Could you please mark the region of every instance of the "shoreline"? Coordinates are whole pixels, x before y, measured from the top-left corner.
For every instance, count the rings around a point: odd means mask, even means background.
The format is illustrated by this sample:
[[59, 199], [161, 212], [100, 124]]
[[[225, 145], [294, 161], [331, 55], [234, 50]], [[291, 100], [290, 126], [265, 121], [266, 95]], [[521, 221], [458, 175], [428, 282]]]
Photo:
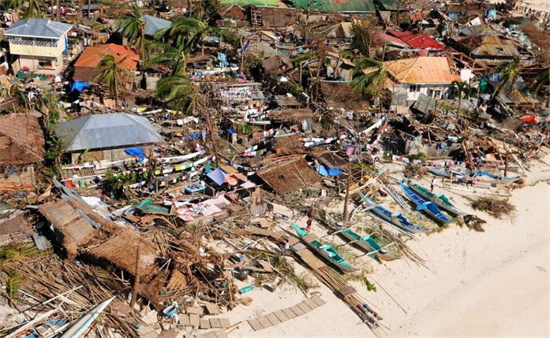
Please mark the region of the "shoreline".
[[[550, 167], [542, 164], [529, 173], [527, 186], [513, 191], [509, 201], [517, 208], [513, 218], [495, 219], [485, 213], [472, 210], [464, 197], [436, 186], [436, 192], [442, 192], [453, 198], [458, 207], [487, 221], [484, 225], [485, 232], [477, 232], [454, 224], [443, 230], [407, 242], [410, 248], [426, 260], [426, 267], [412, 263], [406, 259], [380, 264], [368, 259], [365, 264], [370, 272], [366, 277], [377, 286], [378, 292], [368, 292], [365, 286], [359, 283], [353, 284], [360, 294], [371, 302], [385, 319], [381, 323], [389, 328], [385, 333], [389, 336], [429, 336], [433, 337], [484, 336], [516, 336], [545, 337], [550, 336], [549, 284], [550, 232], [548, 224], [550, 219]], [[231, 337], [278, 337], [283, 336], [306, 337], [322, 336], [371, 337], [375, 336], [344, 303], [318, 282], [322, 287], [312, 290], [319, 292], [327, 304], [299, 318], [256, 332], [246, 322], [228, 335]], [[253, 318], [301, 301], [305, 296], [288, 285], [273, 294], [264, 290], [254, 290], [250, 295], [254, 302], [248, 307], [238, 308], [227, 314], [235, 322]], [[358, 262], [364, 263], [366, 258], [358, 258]], [[294, 263], [298, 271], [305, 270]], [[425, 178], [421, 184], [427, 184]]]

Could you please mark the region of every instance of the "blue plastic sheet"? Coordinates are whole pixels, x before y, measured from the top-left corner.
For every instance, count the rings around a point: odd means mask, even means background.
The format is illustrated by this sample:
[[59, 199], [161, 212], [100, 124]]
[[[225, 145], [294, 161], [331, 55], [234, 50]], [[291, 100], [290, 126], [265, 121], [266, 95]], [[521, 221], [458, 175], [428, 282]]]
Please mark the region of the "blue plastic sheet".
[[320, 164], [317, 168], [317, 171], [320, 175], [325, 177], [334, 176], [340, 175], [342, 172], [342, 170], [337, 168], [329, 168], [325, 166]]
[[84, 88], [90, 85], [90, 83], [81, 81], [76, 81], [72, 84], [71, 89], [71, 91], [75, 91], [82, 92]]
[[124, 150], [125, 153], [130, 155], [133, 156], [137, 156], [139, 160], [139, 162], [142, 162], [145, 157], [144, 150], [144, 149], [140, 147], [137, 147], [133, 148], [128, 148]]

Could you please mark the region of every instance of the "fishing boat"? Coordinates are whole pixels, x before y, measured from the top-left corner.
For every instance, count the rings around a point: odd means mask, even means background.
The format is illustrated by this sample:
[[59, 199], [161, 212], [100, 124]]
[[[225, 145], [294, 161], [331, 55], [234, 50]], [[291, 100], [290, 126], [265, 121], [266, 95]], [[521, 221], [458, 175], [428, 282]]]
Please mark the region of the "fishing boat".
[[77, 338], [83, 336], [97, 318], [105, 309], [116, 297], [112, 297], [94, 307], [74, 323], [62, 334], [60, 338]]
[[319, 239], [315, 236], [310, 234], [306, 231], [300, 228], [296, 223], [291, 221], [291, 224], [295, 231], [303, 242], [308, 246], [315, 252], [344, 273], [357, 271], [357, 268], [352, 266], [342, 257], [338, 253], [335, 248], [330, 245], [323, 245]]
[[428, 170], [431, 173], [435, 175], [440, 176], [447, 178], [455, 177], [457, 178], [464, 177], [468, 175], [467, 173], [460, 172], [448, 170], [439, 169], [434, 167], [429, 167]]
[[389, 252], [378, 243], [371, 235], [363, 236], [358, 234], [350, 228], [345, 228], [341, 226], [329, 215], [326, 215], [331, 223], [331, 227], [338, 231], [341, 236], [345, 238], [348, 242], [353, 244], [358, 247], [367, 252], [369, 257], [373, 258], [377, 258], [381, 260], [388, 261], [392, 261], [400, 258], [400, 257]]
[[425, 200], [416, 193], [411, 189], [401, 182], [400, 185], [408, 199], [410, 200], [417, 206], [416, 209], [420, 211], [423, 211], [429, 216], [437, 222], [443, 224], [452, 222], [453, 221], [442, 213], [434, 202]]
[[397, 228], [399, 230], [407, 234], [411, 235], [428, 232], [422, 227], [417, 225], [410, 222], [406, 217], [399, 213], [394, 213], [387, 209], [377, 204], [373, 201], [367, 197], [361, 192], [358, 193], [364, 201], [372, 208], [369, 210], [383, 220]]
[[487, 183], [488, 183], [510, 184], [518, 181], [522, 178], [518, 176], [514, 177], [507, 177], [495, 175], [485, 171], [477, 171], [471, 176], [474, 178], [479, 181]]
[[440, 208], [447, 212], [456, 216], [460, 216], [465, 214], [465, 213], [457, 209], [449, 200], [445, 195], [441, 194], [435, 194], [428, 190], [428, 189], [416, 184], [409, 180], [407, 183], [409, 188], [425, 199], [432, 201]]

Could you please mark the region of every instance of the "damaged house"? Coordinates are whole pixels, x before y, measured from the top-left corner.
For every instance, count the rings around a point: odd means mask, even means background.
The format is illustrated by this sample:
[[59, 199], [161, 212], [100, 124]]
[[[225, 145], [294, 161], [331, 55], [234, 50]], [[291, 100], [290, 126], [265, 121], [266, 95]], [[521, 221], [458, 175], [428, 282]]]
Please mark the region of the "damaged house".
[[38, 118], [30, 114], [26, 115], [10, 115], [0, 116], [0, 190], [17, 190], [21, 188], [28, 188], [33, 187], [36, 183], [36, 167], [43, 162], [45, 154], [44, 147], [45, 143], [43, 134], [39, 124]]
[[279, 194], [284, 194], [308, 187], [320, 181], [321, 177], [308, 164], [305, 159], [300, 156], [300, 157], [291, 160], [280, 164], [275, 164], [258, 172], [257, 175], [270, 187]]
[[389, 83], [386, 83], [386, 88], [392, 92], [393, 96], [393, 104], [401, 106], [409, 106], [417, 100], [421, 94], [436, 99], [442, 99], [447, 98], [453, 87], [453, 81], [461, 81], [460, 76], [453, 73], [447, 57], [418, 57], [384, 62], [385, 67], [387, 68]]
[[90, 115], [58, 124], [56, 132], [63, 140], [65, 147], [65, 151], [69, 158], [67, 162], [74, 164], [89, 161], [107, 163], [131, 158], [137, 156], [142, 159], [151, 152], [154, 145], [163, 141], [162, 137], [149, 122], [146, 118], [123, 113], [112, 113], [114, 114]]

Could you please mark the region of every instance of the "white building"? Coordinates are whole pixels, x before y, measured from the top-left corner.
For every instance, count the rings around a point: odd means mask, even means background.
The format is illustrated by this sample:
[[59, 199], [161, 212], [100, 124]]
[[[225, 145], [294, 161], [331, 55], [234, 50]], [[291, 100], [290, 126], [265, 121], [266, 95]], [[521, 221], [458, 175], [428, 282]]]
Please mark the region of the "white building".
[[394, 100], [393, 104], [403, 106], [408, 106], [415, 102], [421, 93], [435, 99], [444, 99], [448, 97], [449, 93], [453, 87], [453, 81], [461, 81], [460, 75], [452, 73], [450, 66], [446, 57], [418, 57], [384, 62], [389, 78], [386, 88], [394, 93]]
[[[25, 68], [34, 73], [38, 73], [48, 75], [56, 75], [60, 74], [63, 68], [63, 53], [67, 48], [68, 43], [67, 38], [67, 34], [73, 25], [58, 22], [47, 19], [31, 19], [33, 18], [20, 21], [14, 24], [9, 28], [5, 30], [4, 35], [8, 37], [9, 43], [9, 52], [12, 57], [11, 64], [16, 73], [21, 69]], [[16, 60], [12, 59], [17, 56]]]

